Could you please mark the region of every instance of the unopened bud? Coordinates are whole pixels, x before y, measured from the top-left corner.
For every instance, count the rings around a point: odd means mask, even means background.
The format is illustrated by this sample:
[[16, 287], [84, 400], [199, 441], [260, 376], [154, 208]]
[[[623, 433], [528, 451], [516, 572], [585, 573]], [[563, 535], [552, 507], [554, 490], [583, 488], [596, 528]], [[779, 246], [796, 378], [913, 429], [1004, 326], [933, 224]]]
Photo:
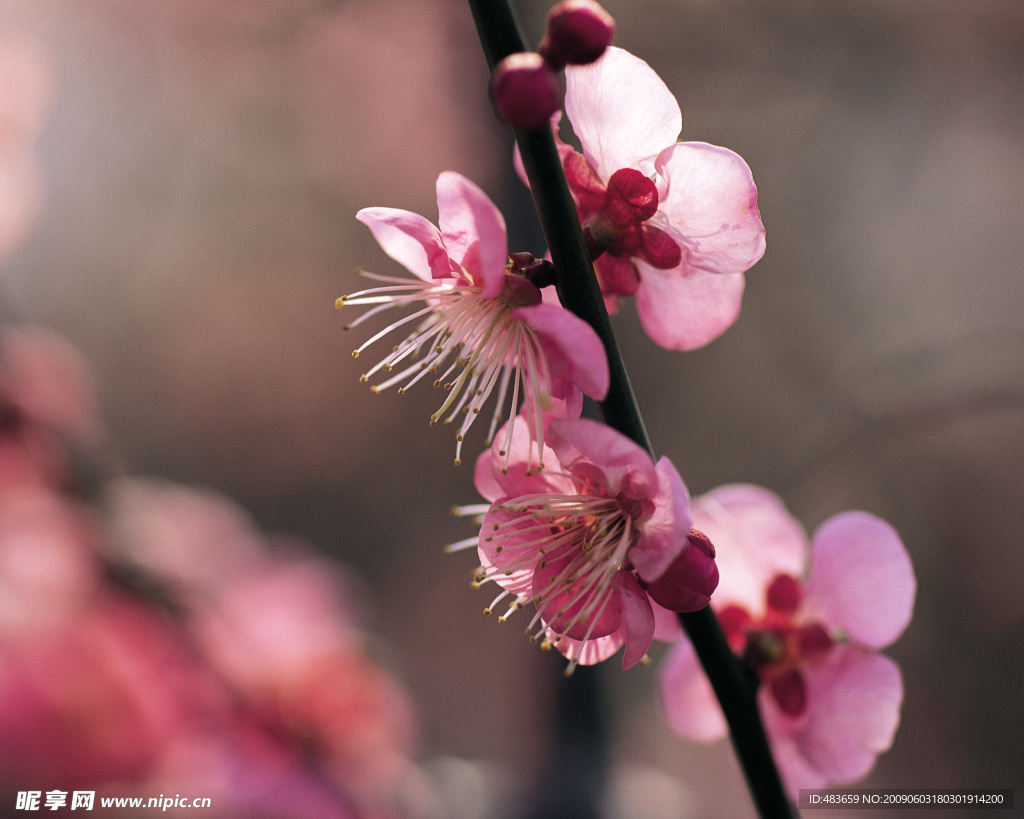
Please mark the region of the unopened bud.
[[605, 9], [593, 0], [563, 0], [551, 9], [548, 18], [547, 29], [539, 50], [555, 70], [559, 70], [570, 64], [582, 65], [593, 62], [601, 56], [611, 42], [615, 31], [615, 21]]
[[669, 567], [661, 577], [647, 585], [647, 592], [654, 601], [670, 611], [681, 612], [698, 611], [706, 606], [719, 581], [719, 573], [715, 560], [715, 548], [705, 534], [692, 528], [688, 536], [689, 546]]
[[492, 99], [501, 118], [516, 128], [531, 129], [546, 127], [551, 117], [561, 106], [561, 93], [555, 73], [540, 54], [533, 52], [522, 52], [510, 55], [498, 63], [491, 78], [490, 89]]

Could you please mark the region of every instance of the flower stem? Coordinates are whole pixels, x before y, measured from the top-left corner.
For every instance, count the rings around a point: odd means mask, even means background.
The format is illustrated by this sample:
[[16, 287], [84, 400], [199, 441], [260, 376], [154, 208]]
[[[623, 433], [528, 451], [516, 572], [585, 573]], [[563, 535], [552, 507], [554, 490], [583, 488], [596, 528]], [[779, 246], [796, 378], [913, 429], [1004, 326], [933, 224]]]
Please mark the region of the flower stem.
[[[610, 369], [610, 389], [601, 407], [605, 422], [654, 454], [617, 345], [550, 128], [534, 130], [514, 130], [535, 204], [556, 271], [558, 294], [563, 305], [595, 328], [605, 347]], [[738, 661], [726, 642], [716, 615], [710, 607], [678, 616], [693, 645], [724, 712], [736, 751], [760, 817], [782, 819], [795, 815], [782, 785], [760, 717], [756, 699], [758, 683], [756, 676]], [[468, 0], [490, 69], [508, 54], [529, 50], [509, 0]]]

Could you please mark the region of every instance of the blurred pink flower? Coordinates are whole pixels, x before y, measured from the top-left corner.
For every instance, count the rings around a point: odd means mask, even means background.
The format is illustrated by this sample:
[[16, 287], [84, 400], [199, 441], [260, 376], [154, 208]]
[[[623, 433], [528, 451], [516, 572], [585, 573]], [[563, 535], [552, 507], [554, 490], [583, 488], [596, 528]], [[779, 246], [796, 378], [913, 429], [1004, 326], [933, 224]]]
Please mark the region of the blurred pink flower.
[[133, 600], [110, 593], [84, 609], [69, 627], [23, 643], [0, 654], [0, 779], [19, 782], [51, 781], [65, 787], [137, 779], [147, 774], [158, 761], [168, 742], [204, 700], [203, 675], [196, 670], [181, 638], [170, 623]]
[[533, 642], [541, 638], [543, 647], [554, 645], [571, 661], [569, 668], [603, 661], [625, 643], [623, 666], [629, 669], [643, 658], [655, 633], [655, 614], [644, 584], [660, 578], [688, 548], [689, 495], [677, 471], [665, 457], [656, 464], [642, 448], [605, 425], [585, 419], [555, 419], [549, 425], [550, 456], [561, 465], [561, 471], [530, 469], [531, 443], [525, 429], [512, 435], [508, 458], [494, 447], [479, 458], [475, 474], [478, 491], [492, 503], [483, 520], [478, 546], [481, 565], [474, 576], [477, 583], [493, 581], [503, 590], [485, 611], [511, 596], [509, 609], [501, 620], [532, 602], [538, 610], [527, 628]]
[[675, 142], [683, 126], [679, 106], [667, 87], [646, 62], [619, 48], [611, 47], [594, 64], [566, 67], [565, 111], [584, 150], [582, 156], [558, 139], [560, 154], [606, 300], [613, 311], [622, 295], [637, 295], [637, 312], [646, 331], [655, 342], [668, 349], [687, 350], [705, 345], [726, 330], [738, 316], [744, 284], [743, 273], [761, 258], [765, 250], [764, 232], [757, 206], [757, 193], [749, 168], [740, 156], [727, 149], [698, 142]]
[[62, 487], [70, 480], [67, 447], [78, 448], [90, 446], [99, 439], [101, 428], [88, 365], [77, 350], [57, 335], [38, 327], [24, 326], [0, 328], [0, 490], [21, 486]]
[[26, 35], [9, 31], [0, 33], [0, 105], [0, 263], [29, 230], [38, 212], [42, 190], [33, 150], [33, 143], [40, 128], [49, 97], [49, 73], [47, 63], [39, 46]]
[[45, 489], [30, 486], [14, 490], [0, 488], [0, 654], [11, 647], [73, 624], [100, 584], [101, 566], [95, 551], [100, 535], [99, 524], [90, 510]]
[[411, 707], [396, 682], [364, 655], [358, 635], [346, 619], [338, 572], [326, 562], [311, 559], [282, 561], [267, 560], [263, 566], [223, 584], [209, 601], [198, 606], [193, 613], [194, 630], [208, 660], [221, 676], [251, 703], [263, 721], [299, 741], [331, 774], [353, 791], [373, 790], [385, 783], [394, 787], [393, 772], [402, 765], [414, 741], [415, 729]]
[[[879, 754], [890, 748], [898, 723], [903, 691], [898, 665], [876, 651], [896, 641], [910, 621], [916, 586], [910, 560], [896, 532], [882, 520], [862, 511], [837, 514], [818, 528], [809, 547], [804, 531], [775, 494], [756, 486], [734, 485], [719, 488], [693, 501], [694, 522], [714, 540], [722, 582], [712, 601], [731, 646], [760, 676], [759, 707], [783, 778], [794, 799], [799, 789], [853, 781], [866, 776]], [[676, 645], [662, 666], [660, 678], [661, 701], [668, 723], [677, 732], [691, 739], [709, 741], [726, 735], [724, 718], [690, 644], [685, 638]]]
[[268, 560], [267, 542], [243, 508], [217, 492], [154, 479], [125, 478], [107, 484], [105, 497], [110, 537], [105, 545], [108, 555], [119, 562], [131, 565], [157, 578], [171, 589], [180, 602], [190, 606], [196, 598], [215, 594], [219, 587]]
[[[456, 172], [444, 172], [436, 180], [440, 230], [419, 214], [391, 208], [366, 208], [356, 217], [368, 226], [385, 252], [416, 275], [419, 279], [362, 274], [386, 284], [340, 298], [337, 305], [377, 305], [346, 326], [353, 327], [390, 308], [424, 302], [424, 306], [375, 334], [352, 354], [357, 358], [369, 345], [401, 327], [418, 321], [410, 335], [361, 377], [364, 382], [379, 372], [400, 371], [371, 388], [376, 392], [399, 384], [399, 394], [426, 376], [449, 393], [440, 408], [430, 417], [433, 425], [450, 411], [446, 424], [464, 414], [457, 436], [456, 463], [460, 463], [462, 440], [492, 393], [497, 388], [496, 410], [487, 438], [492, 438], [507, 399], [510, 403], [509, 417], [513, 427], [521, 389], [532, 406], [533, 417], [540, 419], [553, 394], [567, 384], [598, 400], [603, 399], [608, 387], [608, 367], [603, 347], [592, 327], [558, 305], [543, 302], [541, 291], [515, 261], [509, 261], [504, 220], [495, 206], [477, 186]], [[535, 435], [543, 441], [543, 428], [538, 424]]]

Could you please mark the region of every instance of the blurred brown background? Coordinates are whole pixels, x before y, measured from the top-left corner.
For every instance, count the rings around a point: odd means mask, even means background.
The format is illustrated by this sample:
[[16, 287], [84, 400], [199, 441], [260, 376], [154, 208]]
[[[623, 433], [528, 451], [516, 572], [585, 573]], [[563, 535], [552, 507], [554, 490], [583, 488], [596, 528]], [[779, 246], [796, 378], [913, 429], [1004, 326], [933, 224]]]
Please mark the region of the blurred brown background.
[[[481, 184], [508, 214], [513, 250], [543, 251], [527, 195], [510, 170], [510, 137], [490, 113], [485, 65], [467, 7], [453, 0], [0, 0], [0, 27], [33, 33], [52, 62], [52, 100], [37, 148], [45, 187], [40, 221], [1, 271], [0, 316], [50, 325], [80, 346], [94, 366], [112, 448], [130, 471], [215, 487], [241, 502], [265, 528], [299, 534], [361, 573], [379, 654], [407, 686], [421, 715], [423, 759], [453, 791], [452, 816], [514, 816], [538, 775], [552, 726], [552, 688], [561, 665], [527, 645], [518, 628], [480, 616], [487, 592], [470, 590], [471, 555], [445, 556], [440, 547], [471, 532], [447, 513], [451, 504], [475, 501], [470, 469], [451, 467], [452, 435], [425, 422], [438, 401], [428, 388], [373, 397], [363, 384], [333, 299], [358, 287], [352, 267], [397, 272], [353, 215], [366, 205], [402, 207], [436, 217], [433, 183], [440, 170], [457, 169]], [[727, 481], [756, 482], [777, 490], [810, 529], [841, 509], [863, 508], [889, 519], [904, 536], [920, 580], [914, 622], [890, 653], [903, 667], [907, 695], [897, 740], [864, 787], [1012, 787], [1024, 800], [1024, 653], [1024, 223], [1024, 7], [1017, 0], [931, 1], [607, 0], [619, 26], [616, 43], [648, 60], [676, 93], [684, 113], [684, 137], [738, 150], [753, 169], [768, 237], [768, 254], [750, 273], [740, 323], [708, 348], [685, 355], [659, 350], [643, 335], [629, 305], [615, 323], [655, 448], [673, 458], [695, 495]], [[600, 674], [612, 724], [608, 816], [647, 819], [747, 815], [751, 810], [728, 746], [687, 746], [662, 727], [654, 699], [655, 665], [623, 674], [613, 660]], [[531, 41], [539, 39], [548, 2], [529, 2], [520, 8]]]

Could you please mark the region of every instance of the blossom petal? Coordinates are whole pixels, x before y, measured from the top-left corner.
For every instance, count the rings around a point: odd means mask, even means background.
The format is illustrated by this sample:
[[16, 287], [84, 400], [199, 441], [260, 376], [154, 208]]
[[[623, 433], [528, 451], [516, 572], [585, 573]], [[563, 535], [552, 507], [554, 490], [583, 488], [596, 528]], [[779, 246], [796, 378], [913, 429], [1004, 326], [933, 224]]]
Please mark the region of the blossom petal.
[[[899, 723], [903, 692], [902, 678], [898, 665], [886, 656], [848, 646], [838, 646], [825, 664], [805, 668], [808, 705], [802, 728], [795, 736], [800, 753], [831, 782], [850, 782], [864, 777], [873, 766], [878, 755], [890, 747]], [[807, 785], [792, 783], [793, 790]]]
[[615, 497], [624, 493], [629, 499], [651, 500], [657, 495], [659, 488], [658, 476], [654, 462], [646, 451], [626, 436], [599, 422], [582, 418], [574, 420], [556, 420], [551, 422], [548, 435], [551, 445], [564, 469], [575, 476], [595, 481], [603, 490], [604, 496]]
[[668, 643], [673, 644], [683, 638], [684, 634], [677, 614], [659, 605], [652, 600], [652, 607], [655, 619], [655, 628], [654, 639]]
[[[534, 570], [541, 557], [536, 545], [528, 545], [537, 539], [535, 529], [531, 529], [532, 521], [502, 507], [500, 501], [492, 506], [485, 515], [480, 533], [478, 551], [482, 566], [486, 569], [493, 567], [500, 570], [493, 575], [494, 582], [509, 592], [527, 597], [532, 596]], [[497, 526], [502, 526], [504, 537], [499, 541], [493, 537]]]
[[909, 557], [896, 531], [886, 522], [865, 512], [846, 512], [829, 519], [816, 531], [813, 541], [810, 573], [805, 588], [804, 612], [828, 624], [841, 627], [853, 641], [872, 648], [886, 647], [900, 636], [910, 621], [916, 589], [915, 577]]
[[606, 181], [619, 168], [638, 168], [646, 173], [654, 157], [676, 141], [682, 127], [682, 116], [677, 102], [669, 89], [647, 63], [622, 49], [609, 47], [600, 60], [585, 66], [567, 66], [565, 109], [588, 160], [602, 181]]
[[594, 665], [611, 657], [623, 644], [623, 627], [610, 636], [584, 641], [575, 640], [569, 637], [561, 637], [550, 630], [546, 630], [546, 635], [554, 647], [567, 658], [575, 661], [580, 665]]
[[765, 252], [765, 232], [757, 206], [757, 191], [749, 167], [739, 155], [725, 148], [697, 142], [676, 143], [660, 154], [656, 164], [658, 172], [669, 181], [667, 192], [660, 202], [657, 219], [651, 223], [665, 231], [680, 244], [683, 254], [683, 271], [701, 270], [723, 274], [743, 273], [759, 260]]
[[696, 349], [709, 343], [728, 329], [738, 318], [745, 283], [743, 274], [717, 274], [695, 269], [690, 275], [682, 275], [680, 268], [660, 270], [637, 258], [636, 265], [640, 271], [641, 281], [637, 296], [637, 311], [643, 327], [652, 340], [666, 349], [685, 351]]
[[590, 325], [566, 309], [552, 304], [541, 303], [535, 305], [520, 307], [514, 311], [513, 318], [525, 321], [535, 330], [546, 355], [552, 376], [578, 387], [583, 393], [597, 400], [604, 400], [609, 386], [609, 370], [605, 349], [596, 332]]
[[642, 581], [650, 582], [660, 577], [682, 552], [687, 544], [687, 535], [691, 526], [689, 506], [689, 493], [678, 471], [667, 457], [662, 457], [656, 465], [659, 487], [653, 514], [642, 523], [640, 533], [630, 555], [634, 567]]
[[442, 241], [440, 231], [423, 216], [406, 210], [381, 207], [361, 209], [356, 215], [356, 219], [367, 225], [386, 254], [423, 280], [430, 281], [437, 278], [451, 278], [454, 274], [449, 256]]
[[727, 732], [727, 724], [709, 681], [704, 673], [691, 643], [685, 638], [675, 644], [660, 667], [658, 680], [661, 707], [670, 728], [675, 732], [689, 739], [701, 742], [710, 742], [724, 737]]
[[611, 586], [619, 591], [622, 604], [622, 625], [624, 644], [623, 668], [628, 669], [637, 664], [646, 654], [653, 640], [655, 632], [655, 618], [650, 599], [637, 580], [633, 573], [628, 571], [619, 571], [615, 577]]
[[[483, 497], [492, 502], [501, 497], [516, 497], [535, 493], [576, 494], [572, 480], [558, 475], [557, 471], [536, 471], [537, 445], [531, 437], [529, 420], [520, 415], [504, 425], [498, 431], [490, 448], [478, 458], [474, 471], [474, 480], [477, 490]], [[553, 463], [557, 461], [556, 454], [546, 445], [544, 451], [544, 460]], [[512, 436], [508, 436], [508, 423], [513, 423]]]
[[457, 172], [447, 171], [439, 175], [436, 186], [441, 234], [450, 257], [479, 282], [483, 283], [483, 298], [493, 298], [501, 292], [504, 279], [504, 268], [507, 261], [507, 239], [504, 219], [499, 210], [479, 187]]
[[732, 484], [722, 486], [694, 499], [692, 503], [693, 526], [706, 534], [715, 547], [721, 581], [714, 595], [715, 606], [719, 609], [731, 603], [742, 606], [754, 615], [763, 614], [765, 607], [765, 589], [776, 574], [802, 576], [809, 552], [807, 537], [800, 523], [791, 516], [778, 496], [766, 489], [754, 485]]

